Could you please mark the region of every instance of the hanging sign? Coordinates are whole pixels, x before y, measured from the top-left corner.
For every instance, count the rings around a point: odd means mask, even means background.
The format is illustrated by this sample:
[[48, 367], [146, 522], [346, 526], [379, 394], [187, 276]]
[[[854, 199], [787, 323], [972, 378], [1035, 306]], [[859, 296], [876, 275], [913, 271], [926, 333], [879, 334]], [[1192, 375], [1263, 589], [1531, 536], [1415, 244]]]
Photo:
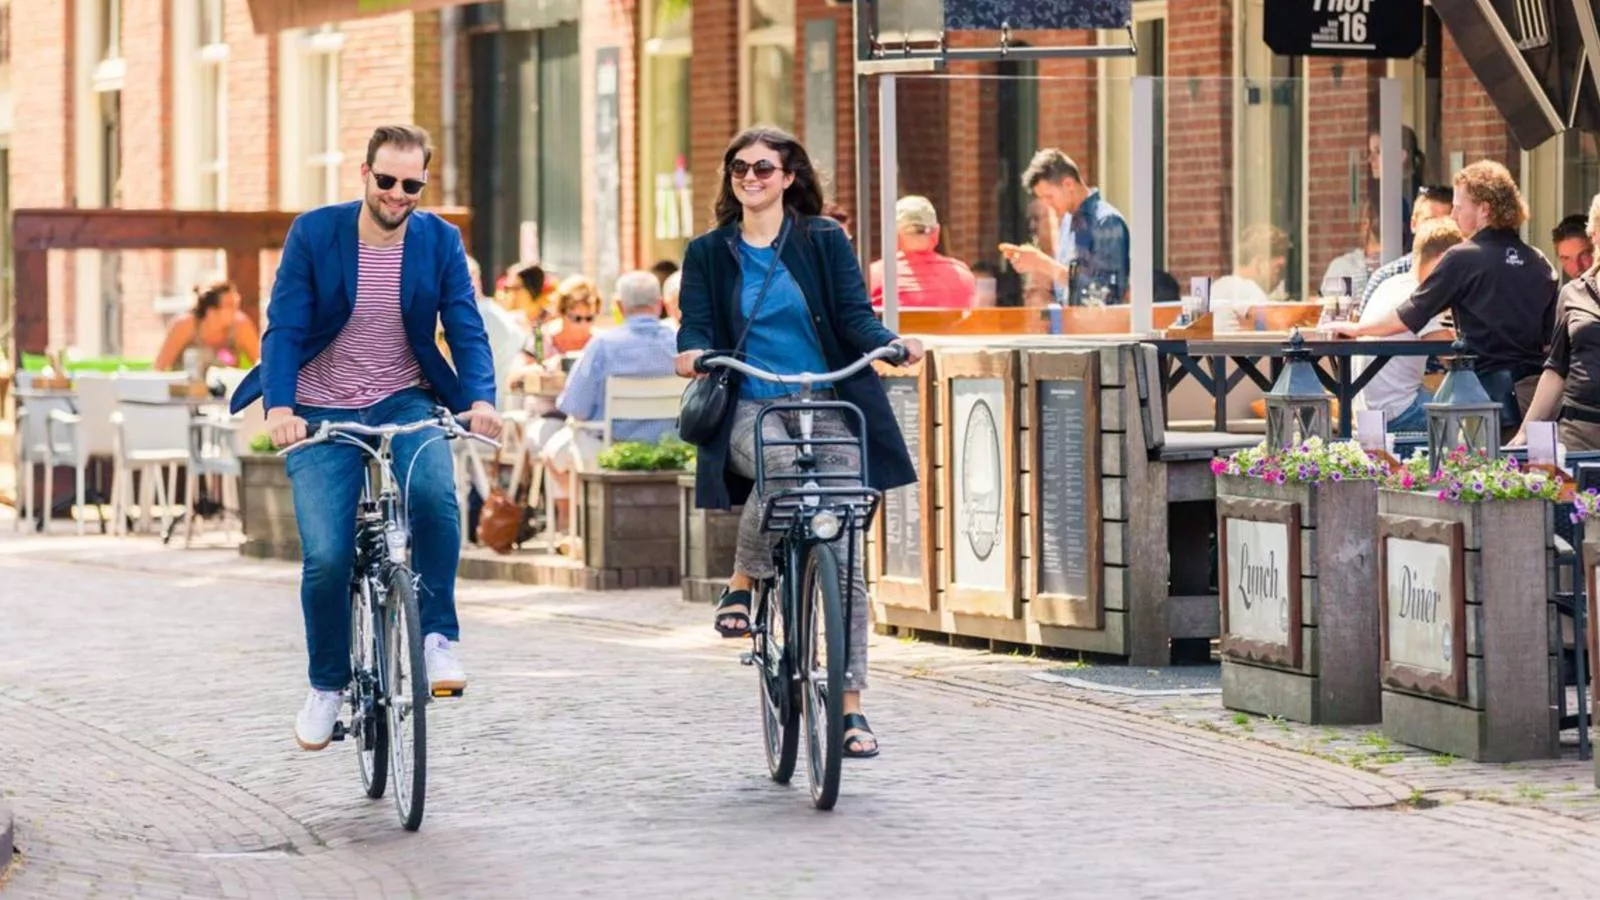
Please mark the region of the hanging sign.
[[1276, 54], [1290, 56], [1322, 56], [1378, 59], [1411, 58], [1422, 45], [1424, 11], [1423, 0], [1272, 0], [1265, 4], [1264, 40]]

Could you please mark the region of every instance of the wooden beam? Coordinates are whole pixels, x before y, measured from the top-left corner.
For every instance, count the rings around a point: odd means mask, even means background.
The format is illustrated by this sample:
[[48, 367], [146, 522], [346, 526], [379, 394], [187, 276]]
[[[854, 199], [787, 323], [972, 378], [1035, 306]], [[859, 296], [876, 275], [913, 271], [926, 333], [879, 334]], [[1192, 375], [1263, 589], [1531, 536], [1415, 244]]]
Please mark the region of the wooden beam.
[[[48, 251], [77, 249], [135, 250], [222, 249], [227, 253], [229, 273], [241, 293], [245, 310], [259, 323], [261, 279], [260, 252], [281, 248], [297, 212], [280, 211], [217, 211], [150, 209], [17, 209], [13, 215], [13, 242], [16, 265], [15, 288], [15, 338], [18, 352], [43, 353], [50, 343], [48, 305], [49, 290]], [[461, 208], [428, 209], [460, 229], [465, 244], [470, 233], [471, 211]]]

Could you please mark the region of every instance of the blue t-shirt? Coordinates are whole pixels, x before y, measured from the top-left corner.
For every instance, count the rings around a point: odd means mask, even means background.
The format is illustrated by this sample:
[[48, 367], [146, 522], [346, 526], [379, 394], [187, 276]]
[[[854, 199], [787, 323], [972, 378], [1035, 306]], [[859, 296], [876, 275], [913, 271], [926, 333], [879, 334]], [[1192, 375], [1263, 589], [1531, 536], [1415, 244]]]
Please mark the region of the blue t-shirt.
[[[778, 265], [745, 343], [743, 358], [752, 365], [777, 374], [821, 373], [828, 370], [805, 298], [796, 282], [776, 255], [774, 247], [756, 248], [740, 240], [739, 251], [742, 274], [741, 313], [748, 320], [755, 308], [758, 295], [772, 265]], [[797, 393], [800, 386], [778, 384], [745, 377], [740, 394], [747, 399], [773, 399]], [[829, 386], [819, 382], [813, 387], [819, 389]]]

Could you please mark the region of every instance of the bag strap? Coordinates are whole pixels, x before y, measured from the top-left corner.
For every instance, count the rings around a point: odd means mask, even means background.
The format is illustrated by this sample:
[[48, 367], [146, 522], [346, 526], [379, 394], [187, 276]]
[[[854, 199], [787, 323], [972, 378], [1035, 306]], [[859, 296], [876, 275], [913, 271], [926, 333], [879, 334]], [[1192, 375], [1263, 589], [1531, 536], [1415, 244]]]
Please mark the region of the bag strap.
[[793, 226], [787, 216], [775, 246], [775, 251], [772, 263], [768, 268], [750, 315], [740, 336], [732, 352], [733, 356], [738, 357], [763, 304], [774, 275], [781, 262], [781, 254]]

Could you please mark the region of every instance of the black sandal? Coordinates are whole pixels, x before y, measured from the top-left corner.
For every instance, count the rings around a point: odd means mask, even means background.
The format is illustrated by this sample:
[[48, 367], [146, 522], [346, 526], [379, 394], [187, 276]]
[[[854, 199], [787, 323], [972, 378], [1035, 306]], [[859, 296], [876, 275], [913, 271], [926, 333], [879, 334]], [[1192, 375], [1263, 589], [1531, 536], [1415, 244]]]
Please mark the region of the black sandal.
[[[871, 758], [879, 755], [879, 746], [875, 735], [871, 729], [863, 713], [851, 713], [844, 716], [843, 723], [846, 734], [843, 751], [846, 758]], [[866, 749], [868, 745], [866, 738], [871, 738], [870, 749]], [[855, 735], [849, 735], [851, 731], [860, 732]]]
[[[725, 639], [736, 639], [750, 636], [751, 628], [750, 612], [752, 599], [751, 592], [747, 590], [734, 591], [724, 588], [717, 605], [717, 613], [714, 623], [715, 630]], [[743, 609], [730, 609], [737, 606]]]

